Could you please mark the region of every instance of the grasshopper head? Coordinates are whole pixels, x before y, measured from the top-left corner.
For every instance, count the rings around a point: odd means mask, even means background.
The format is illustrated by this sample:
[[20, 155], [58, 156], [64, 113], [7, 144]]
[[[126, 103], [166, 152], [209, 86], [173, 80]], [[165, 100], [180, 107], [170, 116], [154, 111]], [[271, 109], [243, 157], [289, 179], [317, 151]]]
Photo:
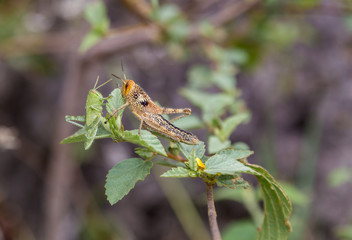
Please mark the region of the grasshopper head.
[[125, 80], [122, 88], [122, 94], [124, 97], [127, 96], [135, 84], [136, 83], [132, 80]]
[[113, 74], [111, 74], [115, 77], [119, 79], [123, 82], [123, 85], [121, 90], [123, 98], [124, 97], [126, 97], [129, 93], [135, 84], [136, 83], [132, 80], [126, 79], [126, 77], [124, 74], [125, 79], [123, 79]]

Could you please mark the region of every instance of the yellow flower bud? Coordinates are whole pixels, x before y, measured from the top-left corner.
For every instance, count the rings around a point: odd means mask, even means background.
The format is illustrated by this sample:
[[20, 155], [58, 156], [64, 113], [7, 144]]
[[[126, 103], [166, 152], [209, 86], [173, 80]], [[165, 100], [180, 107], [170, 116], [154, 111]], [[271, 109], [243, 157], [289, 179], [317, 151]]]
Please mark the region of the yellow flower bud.
[[196, 158], [197, 165], [200, 166], [198, 167], [204, 169], [205, 167], [205, 166], [202, 161], [198, 158]]

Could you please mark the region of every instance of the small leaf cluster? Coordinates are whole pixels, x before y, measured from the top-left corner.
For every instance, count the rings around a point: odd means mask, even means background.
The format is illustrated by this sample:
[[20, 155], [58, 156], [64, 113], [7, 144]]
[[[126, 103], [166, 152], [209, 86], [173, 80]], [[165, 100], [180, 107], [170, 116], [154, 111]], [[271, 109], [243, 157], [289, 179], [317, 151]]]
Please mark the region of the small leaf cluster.
[[87, 5], [84, 12], [84, 16], [86, 20], [90, 23], [91, 28], [84, 38], [79, 48], [79, 52], [84, 52], [100, 41], [107, 33], [109, 29], [110, 23], [110, 21], [107, 15], [107, 11], [105, 6], [103, 2], [101, 1], [96, 1]]
[[[182, 95], [201, 110], [202, 116], [201, 121], [209, 131], [208, 140], [208, 152], [212, 154], [232, 146], [229, 138], [239, 124], [248, 122], [251, 115], [245, 104], [240, 98], [240, 92], [236, 87], [236, 64], [243, 60], [245, 55], [241, 51], [225, 49], [215, 44], [210, 46], [204, 47], [204, 53], [212, 64], [211, 68], [204, 65], [197, 65], [191, 68], [188, 73], [188, 86], [180, 91]], [[216, 91], [213, 89], [219, 89]]]

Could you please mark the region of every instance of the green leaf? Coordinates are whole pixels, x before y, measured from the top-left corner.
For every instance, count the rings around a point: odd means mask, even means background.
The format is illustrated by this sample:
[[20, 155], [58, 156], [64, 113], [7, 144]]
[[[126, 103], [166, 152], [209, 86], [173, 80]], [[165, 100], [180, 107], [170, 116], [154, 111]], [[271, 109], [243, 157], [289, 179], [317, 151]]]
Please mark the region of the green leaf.
[[101, 122], [99, 123], [101, 124], [99, 124], [97, 132], [95, 136], [95, 139], [109, 138], [113, 138], [112, 134], [108, 131], [105, 128]]
[[141, 157], [145, 159], [149, 159], [153, 157], [154, 156], [154, 152], [153, 152], [146, 148], [135, 148], [135, 153], [137, 154]]
[[246, 181], [242, 178], [237, 175], [222, 175], [218, 177], [216, 184], [220, 187], [224, 186], [231, 189], [244, 188], [248, 188], [249, 186], [248, 182]]
[[86, 140], [86, 135], [87, 131], [86, 128], [82, 128], [70, 136], [64, 139], [60, 142], [60, 144], [64, 144], [80, 142], [85, 142]]
[[169, 23], [173, 21], [180, 16], [180, 12], [178, 8], [174, 5], [168, 4], [166, 4], [162, 6], [154, 12], [152, 18], [157, 21], [161, 23], [165, 24]]
[[[121, 90], [118, 88], [116, 88], [110, 93], [107, 104], [106, 105], [107, 111], [110, 113], [112, 113], [117, 109], [124, 104], [125, 104], [125, 101], [123, 97], [122, 98]], [[123, 115], [122, 114], [123, 111], [120, 112], [119, 110], [119, 115]]]
[[187, 99], [194, 105], [200, 108], [203, 112], [203, 120], [209, 123], [213, 119], [223, 114], [226, 107], [230, 106], [232, 103], [233, 105], [234, 97], [230, 94], [221, 93], [217, 94], [211, 94], [192, 89], [182, 89], [181, 91], [181, 95], [185, 97]]
[[238, 161], [240, 159], [245, 158], [249, 156], [254, 153], [252, 151], [244, 150], [224, 150], [209, 158], [205, 164], [205, 169], [204, 171], [209, 174], [212, 174], [217, 175], [215, 174], [233, 175], [239, 173], [250, 173], [252, 174], [256, 172], [252, 170], [252, 169], [244, 165], [242, 162]]
[[[86, 126], [84, 126], [84, 127], [78, 130], [77, 132], [70, 136], [64, 139], [59, 143], [61, 144], [73, 143], [82, 142], [86, 142], [87, 138], [86, 136], [88, 132]], [[103, 127], [101, 123], [99, 125], [95, 136], [94, 139], [110, 138], [112, 137], [110, 132], [109, 132]]]
[[232, 90], [233, 91], [235, 87], [235, 78], [233, 74], [229, 74], [225, 72], [221, 71], [216, 71], [212, 72], [212, 79], [213, 83], [223, 91], [227, 92]]
[[139, 136], [138, 131], [136, 128], [136, 130], [126, 131], [123, 132], [121, 140], [133, 143], [151, 150], [164, 156], [168, 156], [167, 155], [163, 146], [157, 137], [148, 131], [144, 130], [141, 130], [141, 134]]
[[[110, 93], [106, 106], [107, 111], [111, 114], [125, 103], [125, 101], [121, 94], [121, 90], [118, 88], [116, 88]], [[117, 129], [121, 129], [122, 125], [122, 122], [121, 122], [124, 109], [121, 109], [117, 114], [116, 121]]]
[[189, 162], [188, 160], [187, 165], [191, 170], [196, 171], [197, 171], [198, 167], [197, 166], [197, 159], [196, 161], [197, 156], [196, 155], [195, 150], [191, 152]]
[[183, 167], [176, 167], [178, 168], [173, 168], [162, 174], [161, 177], [167, 177], [180, 178], [189, 177], [190, 170], [187, 169]]
[[90, 23], [94, 31], [101, 33], [101, 35], [107, 31], [109, 27], [109, 20], [107, 16], [107, 13], [106, 8], [103, 2], [101, 1], [96, 1], [92, 3], [87, 5], [84, 12], [85, 19]]
[[266, 170], [259, 166], [253, 164], [245, 163], [247, 167], [252, 169], [252, 170], [256, 176], [261, 187], [264, 203], [264, 218], [262, 226], [257, 239], [260, 240], [286, 240], [289, 234], [292, 230], [289, 221], [289, 217], [292, 211], [292, 207], [290, 201], [288, 197], [282, 188], [275, 180]]
[[86, 35], [82, 41], [82, 42], [79, 48], [79, 52], [83, 53], [84, 52], [85, 52], [92, 47], [97, 43], [99, 42], [102, 37], [102, 35], [97, 33], [93, 31], [88, 32]]
[[342, 168], [337, 168], [332, 171], [329, 175], [328, 178], [328, 182], [330, 186], [335, 187], [339, 186], [347, 182], [351, 182], [352, 184], [352, 177], [351, 175], [352, 169], [348, 168], [340, 167]]
[[204, 142], [200, 141], [197, 145], [190, 145], [178, 142], [179, 143], [177, 143], [182, 153], [188, 161], [186, 164], [191, 170], [196, 171], [197, 171], [197, 165], [196, 158], [202, 158], [205, 152], [205, 147]]
[[191, 88], [203, 89], [208, 87], [211, 86], [211, 78], [212, 74], [211, 70], [207, 67], [201, 65], [197, 65], [195, 66], [194, 66], [188, 71], [187, 76], [188, 74], [189, 83]]
[[144, 180], [146, 176], [150, 173], [150, 170], [153, 164], [151, 161], [144, 161], [139, 158], [131, 158], [123, 161], [117, 164], [111, 169], [107, 175], [105, 187], [106, 193], [107, 198], [111, 205], [115, 204], [125, 196], [135, 185], [138, 180]]
[[231, 146], [231, 142], [230, 140], [222, 141], [216, 136], [213, 136], [213, 135], [209, 137], [208, 142], [208, 152], [209, 154], [213, 154], [219, 151], [227, 148]]
[[[203, 156], [205, 152], [205, 147], [204, 142], [200, 141], [199, 142], [197, 145], [191, 145], [179, 142], [177, 142], [177, 146], [178, 145], [180, 150], [184, 156], [187, 160], [192, 160], [192, 158], [197, 157], [201, 159]], [[193, 155], [193, 151], [194, 153], [196, 155]]]
[[300, 205], [301, 206], [305, 206], [309, 203], [310, 199], [309, 196], [297, 187], [289, 183], [285, 182], [280, 182], [281, 187], [285, 190], [286, 193], [289, 197], [292, 203], [296, 206]]
[[246, 113], [242, 113], [231, 116], [223, 121], [222, 123], [220, 135], [221, 139], [224, 140], [228, 139], [233, 131], [235, 130], [238, 125], [249, 120], [250, 116], [249, 112], [244, 112]]
[[190, 31], [189, 23], [186, 20], [182, 18], [179, 18], [175, 20], [168, 26], [167, 30], [172, 41], [184, 41], [187, 37]]
[[203, 123], [202, 122], [199, 118], [198, 116], [194, 115], [189, 115], [189, 116], [179, 119], [173, 122], [172, 123], [176, 126], [181, 129], [186, 129], [186, 130], [190, 129], [201, 128], [203, 127]]
[[96, 1], [92, 3], [87, 5], [84, 12], [85, 19], [91, 24], [92, 29], [87, 33], [82, 42], [79, 48], [80, 53], [81, 52], [85, 52], [93, 46], [100, 41], [101, 38], [104, 37], [109, 28], [110, 22], [107, 16], [106, 9], [104, 3], [101, 1]]
[[209, 21], [205, 20], [206, 21], [202, 20], [204, 21], [200, 22], [199, 27], [199, 31], [201, 35], [207, 38], [213, 38], [215, 33], [215, 28]]
[[255, 238], [257, 234], [257, 230], [255, 226], [252, 221], [238, 221], [231, 223], [227, 226], [225, 228], [223, 231], [223, 240], [232, 240], [236, 239], [245, 240], [255, 240]]
[[236, 142], [231, 146], [236, 150], [248, 150], [250, 149], [248, 145], [246, 143], [242, 142]]
[[246, 51], [242, 49], [237, 48], [235, 49], [228, 49], [227, 52], [227, 59], [231, 61], [232, 62], [239, 64], [243, 64], [247, 62], [248, 62], [249, 57], [247, 52]]
[[185, 164], [180, 162], [175, 161], [170, 159], [164, 159], [166, 158], [159, 160], [155, 160], [155, 163], [162, 166], [173, 167], [171, 168], [180, 167], [185, 167]]
[[248, 59], [248, 53], [241, 49], [233, 49], [225, 48], [214, 45], [212, 47], [207, 50], [207, 52], [210, 58], [215, 59], [213, 60], [221, 64], [226, 63], [236, 63], [240, 64], [245, 63]]

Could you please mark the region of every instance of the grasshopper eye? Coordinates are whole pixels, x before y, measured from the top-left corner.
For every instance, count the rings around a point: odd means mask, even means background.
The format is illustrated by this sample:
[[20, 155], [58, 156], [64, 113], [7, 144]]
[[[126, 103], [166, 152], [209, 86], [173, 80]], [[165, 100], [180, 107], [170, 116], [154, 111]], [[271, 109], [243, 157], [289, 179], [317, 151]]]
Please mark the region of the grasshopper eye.
[[126, 95], [128, 94], [134, 85], [134, 82], [131, 80], [127, 80], [125, 84], [124, 83], [124, 87], [123, 91], [125, 94]]

